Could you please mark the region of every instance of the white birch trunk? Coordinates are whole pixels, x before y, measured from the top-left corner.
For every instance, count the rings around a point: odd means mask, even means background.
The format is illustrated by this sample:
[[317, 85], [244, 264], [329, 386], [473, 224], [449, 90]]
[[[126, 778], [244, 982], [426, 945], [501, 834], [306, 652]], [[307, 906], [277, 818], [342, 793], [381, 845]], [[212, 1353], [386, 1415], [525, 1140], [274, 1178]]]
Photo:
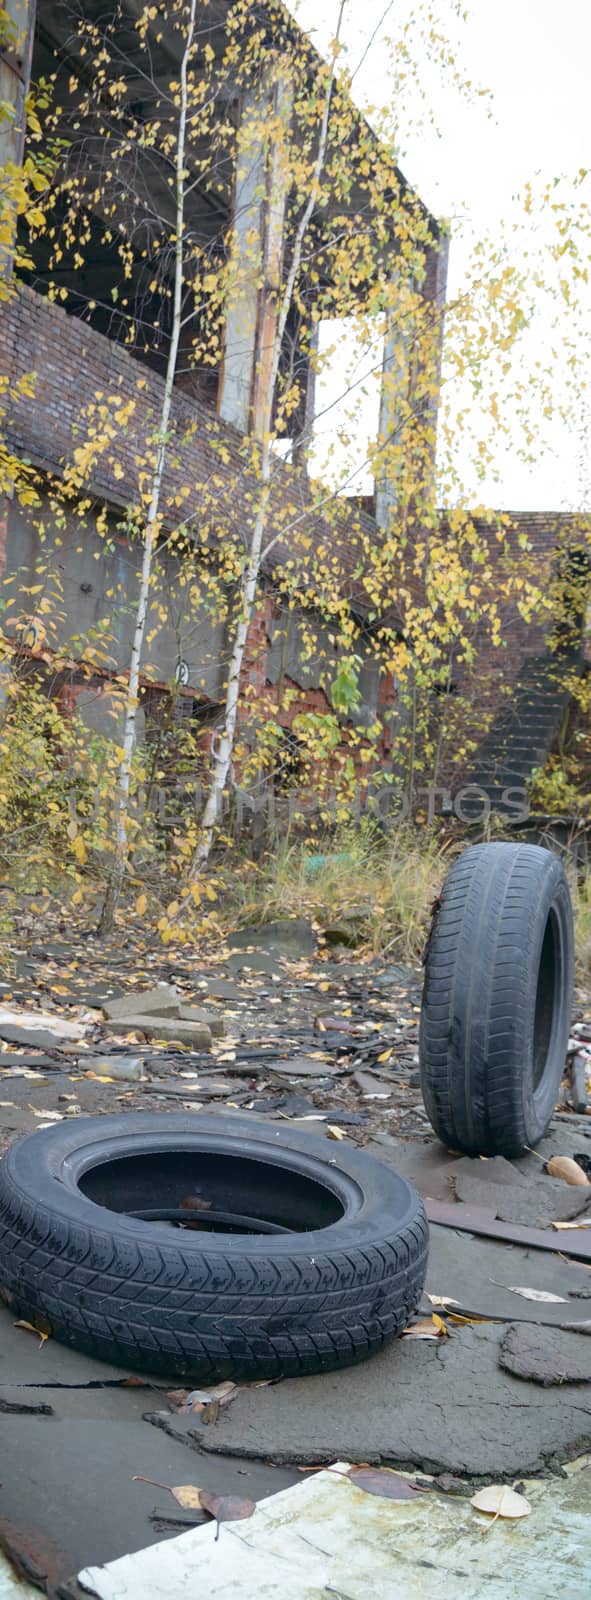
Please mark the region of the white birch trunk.
[[168, 447], [168, 434], [182, 320], [184, 206], [185, 202], [185, 157], [188, 93], [187, 85], [189, 61], [194, 38], [197, 0], [190, 0], [188, 26], [180, 76], [179, 128], [176, 149], [175, 263], [173, 297], [173, 316], [155, 464], [144, 531], [142, 562], [133, 641], [131, 651], [122, 743], [122, 755], [118, 771], [115, 805], [115, 856], [99, 924], [99, 934], [111, 931], [129, 860], [129, 806], [133, 755], [136, 745], [140, 671], [148, 610], [152, 567], [157, 531], [162, 482]]
[[259, 434], [261, 441], [260, 472], [261, 489], [248, 560], [242, 579], [240, 595], [240, 612], [230, 660], [223, 729], [214, 753], [210, 788], [200, 823], [200, 836], [191, 867], [191, 882], [198, 878], [209, 857], [231, 763], [238, 716], [240, 685], [246, 643], [257, 593], [270, 492], [272, 458], [271, 453], [271, 429], [273, 405], [283, 340], [296, 282], [301, 265], [303, 247], [316, 203], [327, 150], [330, 110], [339, 40], [346, 0], [341, 0], [333, 53], [320, 127], [317, 153], [308, 200], [296, 229], [291, 264], [281, 299], [268, 378], [261, 398]]

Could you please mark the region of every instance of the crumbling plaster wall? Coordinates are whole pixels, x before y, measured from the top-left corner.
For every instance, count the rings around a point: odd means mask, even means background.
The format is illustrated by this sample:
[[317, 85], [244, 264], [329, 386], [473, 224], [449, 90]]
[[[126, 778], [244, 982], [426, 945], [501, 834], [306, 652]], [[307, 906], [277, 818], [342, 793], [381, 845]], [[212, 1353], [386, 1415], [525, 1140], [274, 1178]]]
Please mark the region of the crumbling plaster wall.
[[[97, 652], [97, 670], [109, 675], [128, 669], [136, 609], [141, 551], [122, 535], [118, 519], [112, 516], [106, 537], [98, 534], [90, 514], [83, 523], [72, 513], [57, 524], [48, 499], [42, 512], [31, 514], [12, 501], [8, 510], [5, 578], [15, 577], [6, 592], [18, 596], [18, 603], [8, 611], [37, 616], [40, 630], [45, 620], [39, 616], [39, 595], [29, 596], [25, 590], [42, 582], [49, 601], [45, 631], [47, 643], [70, 651], [74, 660], [88, 642]], [[147, 622], [144, 678], [162, 687], [173, 684], [179, 663], [184, 663], [183, 677], [195, 694], [216, 702], [223, 691], [227, 625], [178, 586], [178, 562], [173, 553], [165, 550], [158, 555]], [[35, 523], [42, 517], [46, 532], [41, 540]]]

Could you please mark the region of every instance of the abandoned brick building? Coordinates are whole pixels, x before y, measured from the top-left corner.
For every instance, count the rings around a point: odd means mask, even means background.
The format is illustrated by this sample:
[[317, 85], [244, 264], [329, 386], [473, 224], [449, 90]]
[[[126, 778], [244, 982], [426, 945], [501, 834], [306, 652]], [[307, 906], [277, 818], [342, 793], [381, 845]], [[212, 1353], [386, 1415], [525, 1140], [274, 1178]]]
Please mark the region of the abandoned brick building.
[[[165, 352], [161, 334], [141, 349], [130, 347], [121, 313], [121, 257], [105, 241], [105, 216], [96, 214], [84, 260], [64, 250], [57, 295], [42, 239], [30, 246], [29, 265], [18, 269], [0, 309], [0, 365], [11, 384], [4, 422], [7, 447], [32, 465], [47, 488], [42, 559], [36, 517], [8, 493], [0, 504], [0, 561], [4, 577], [16, 573], [30, 591], [41, 559], [59, 569], [61, 646], [71, 657], [51, 679], [64, 711], [75, 711], [96, 731], [110, 732], [111, 684], [128, 666], [138, 562], [124, 520], [137, 492], [137, 454], [158, 410]], [[286, 197], [273, 191], [273, 154], [263, 136], [253, 148], [243, 88], [226, 77], [219, 87], [219, 114], [233, 131], [232, 155], [218, 162], [214, 188], [201, 161], [191, 191], [189, 224], [205, 251], [221, 236], [238, 261], [256, 241], [260, 268], [243, 276], [239, 296], [224, 305], [220, 360], [207, 368], [180, 361], [173, 405], [174, 450], [167, 468], [167, 498], [183, 485], [183, 522], [196, 528], [204, 516], [203, 485], [214, 486], [216, 535], [239, 530], [249, 517], [253, 491], [245, 461], [245, 443], [257, 436], [259, 375], [277, 313], [274, 268], [282, 255]], [[370, 606], [358, 583], [359, 546], [385, 538], [397, 495], [397, 482], [377, 480], [371, 503], [342, 499], [329, 515], [316, 504], [306, 458], [314, 423], [314, 361], [310, 330], [290, 323], [284, 359], [295, 362], [300, 373], [299, 404], [283, 425], [291, 459], [276, 462], [272, 508], [272, 549], [249, 635], [245, 673], [254, 695], [273, 708], [279, 726], [288, 731], [298, 710], [330, 707], [328, 680], [339, 653], [315, 595], [288, 606], [280, 577], [288, 566], [294, 507], [313, 551], [338, 542], [342, 596], [365, 626], [367, 648], [360, 672], [361, 701], [347, 715], [357, 726], [381, 721], [378, 762], [387, 763], [397, 714], [397, 684], [372, 645]], [[469, 777], [489, 787], [495, 801], [507, 783], [522, 783], [550, 748], [565, 708], [548, 663], [546, 633], [507, 606], [504, 649], [495, 656], [483, 643], [477, 673], [488, 712], [503, 708]], [[141, 721], [147, 732], [173, 698], [176, 718], [200, 718], [210, 730], [223, 703], [228, 623], [205, 605], [180, 621], [174, 611], [175, 557], [173, 549], [162, 554], [144, 665]], [[55, 96], [68, 108], [73, 73], [84, 78], [84, 63], [73, 19], [95, 23], [106, 11], [98, 0], [7, 0], [13, 27], [0, 58], [0, 97], [14, 112], [0, 127], [1, 162], [21, 161], [24, 148], [24, 99], [28, 82], [56, 76]], [[50, 493], [88, 428], [98, 394], [124, 408], [133, 395], [133, 421], [111, 451], [91, 457], [87, 495], [93, 510], [82, 530], [74, 510], [56, 523]], [[442, 336], [449, 241], [394, 167], [391, 204], [411, 201], [422, 239], [422, 293]], [[556, 547], [568, 540], [568, 518], [513, 518], [516, 536], [526, 531], [536, 559], [551, 569]], [[73, 640], [92, 637], [105, 611], [105, 595], [112, 597], [113, 625], [106, 653], [95, 652], [93, 671], [78, 672]], [[31, 655], [52, 653], [33, 597], [23, 601], [17, 647]], [[155, 82], [178, 73], [177, 42], [154, 22], [148, 40]], [[221, 62], [233, 8], [229, 0], [211, 0], [207, 7], [208, 47]], [[269, 36], [279, 27], [298, 34], [278, 0], [252, 5], [253, 23]], [[138, 5], [122, 0], [117, 9], [120, 45], [133, 69]], [[413, 382], [411, 353], [392, 324], [384, 338], [384, 372], [406, 360], [408, 388]], [[142, 253], [130, 258], [128, 296], [146, 294]], [[351, 103], [351, 139], [367, 150], [376, 139]], [[379, 429], [385, 434], [395, 426], [389, 388], [384, 381]], [[138, 65], [133, 115], [141, 127], [147, 91]], [[435, 441], [436, 396], [431, 393], [428, 422], [431, 455]], [[353, 190], [346, 201], [350, 217], [367, 202]], [[515, 686], [509, 729], [503, 695], [507, 685]], [[96, 506], [104, 507], [103, 537], [96, 531]], [[14, 268], [6, 257], [0, 267], [6, 279]], [[156, 160], [151, 181], [162, 188]], [[258, 93], [277, 94], [273, 81]], [[248, 138], [248, 163], [239, 165]], [[33, 388], [21, 381], [34, 372]], [[146, 379], [138, 392], [140, 364]]]

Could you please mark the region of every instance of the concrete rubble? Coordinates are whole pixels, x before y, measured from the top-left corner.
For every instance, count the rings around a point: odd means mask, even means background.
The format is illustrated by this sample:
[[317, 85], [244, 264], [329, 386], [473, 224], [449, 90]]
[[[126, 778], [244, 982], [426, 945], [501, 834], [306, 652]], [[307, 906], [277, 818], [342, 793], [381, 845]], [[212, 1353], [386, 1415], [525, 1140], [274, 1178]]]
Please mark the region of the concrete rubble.
[[[212, 1109], [319, 1132], [330, 1128], [404, 1173], [422, 1193], [449, 1205], [455, 1226], [433, 1225], [423, 1319], [438, 1309], [448, 1333], [432, 1341], [403, 1340], [351, 1371], [254, 1388], [241, 1387], [228, 1407], [182, 1414], [165, 1384], [119, 1371], [14, 1327], [9, 1307], [0, 1305], [0, 1404], [5, 1448], [13, 1467], [0, 1492], [0, 1510], [15, 1527], [26, 1502], [35, 1538], [60, 1543], [59, 1593], [80, 1597], [72, 1573], [100, 1567], [165, 1539], [167, 1551], [190, 1516], [160, 1488], [130, 1481], [139, 1474], [159, 1485], [193, 1482], [257, 1500], [301, 1482], [300, 1469], [342, 1458], [391, 1465], [461, 1485], [541, 1474], [536, 1490], [562, 1500], [565, 1463], [591, 1445], [591, 1273], [568, 1254], [591, 1217], [591, 1193], [549, 1178], [543, 1163], [557, 1153], [584, 1162], [591, 1153], [591, 1117], [559, 1114], [538, 1153], [515, 1161], [474, 1161], [446, 1152], [431, 1134], [421, 1101], [416, 1059], [421, 974], [404, 966], [301, 956], [280, 927], [259, 952], [262, 970], [249, 943], [222, 959], [156, 953], [140, 962], [134, 952], [75, 950], [64, 940], [13, 979], [2, 1005], [6, 1028], [22, 1027], [24, 1043], [0, 1045], [0, 1138], [3, 1146], [46, 1120], [118, 1110]], [[467, 1223], [474, 1212], [521, 1229], [533, 1225], [552, 1246], [546, 1251], [474, 1236]], [[255, 1523], [222, 1528], [219, 1545], [243, 1550]], [[206, 1048], [181, 1040], [182, 1026], [209, 1032]], [[517, 1538], [516, 1524], [494, 1529], [494, 1539]], [[453, 1563], [454, 1592], [462, 1594], [459, 1563]], [[355, 1586], [337, 1590], [357, 1600]], [[435, 1544], [439, 1566], [448, 1559]]]

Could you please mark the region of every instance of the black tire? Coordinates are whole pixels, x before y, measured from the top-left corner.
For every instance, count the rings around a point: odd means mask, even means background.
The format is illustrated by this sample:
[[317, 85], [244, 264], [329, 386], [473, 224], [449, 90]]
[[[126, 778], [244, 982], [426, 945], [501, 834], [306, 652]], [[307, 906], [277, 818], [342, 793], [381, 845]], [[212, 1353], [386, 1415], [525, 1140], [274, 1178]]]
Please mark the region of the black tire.
[[[0, 1165], [0, 1281], [13, 1313], [30, 1321], [45, 1317], [55, 1338], [108, 1361], [168, 1376], [204, 1381], [286, 1376], [330, 1370], [362, 1360], [405, 1326], [420, 1302], [426, 1269], [429, 1232], [421, 1199], [403, 1178], [358, 1151], [297, 1132], [254, 1126], [252, 1119], [141, 1113], [79, 1120], [30, 1134], [10, 1148]], [[200, 1224], [208, 1208], [274, 1220], [277, 1233], [190, 1231], [128, 1215], [132, 1211], [188, 1205], [181, 1215]]]
[[547, 1130], [564, 1070], [571, 1015], [574, 962], [573, 917], [568, 885], [561, 862], [545, 848], [521, 844], [501, 843], [469, 847], [449, 871], [428, 942], [420, 1033], [420, 1071], [426, 1111], [437, 1134], [447, 1147], [473, 1155], [517, 1155], [528, 1146], [535, 1146]]

